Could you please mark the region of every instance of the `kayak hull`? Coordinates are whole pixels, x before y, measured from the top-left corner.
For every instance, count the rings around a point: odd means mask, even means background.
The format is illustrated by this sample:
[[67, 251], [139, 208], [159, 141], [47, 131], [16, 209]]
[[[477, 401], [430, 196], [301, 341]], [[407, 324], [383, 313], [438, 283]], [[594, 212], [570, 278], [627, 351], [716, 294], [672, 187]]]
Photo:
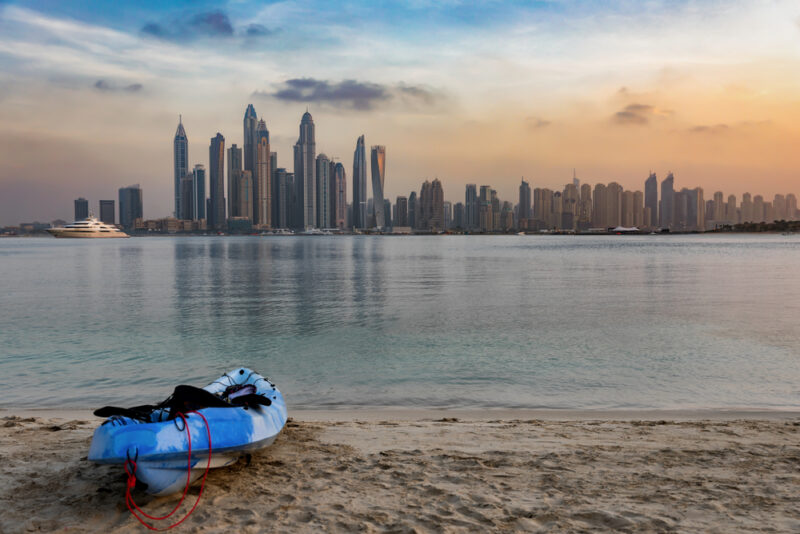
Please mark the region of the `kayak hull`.
[[[200, 409], [208, 424], [196, 413], [185, 414], [186, 423], [180, 418], [158, 421], [162, 414], [154, 414], [155, 422], [144, 422], [121, 416], [111, 417], [95, 430], [88, 456], [89, 461], [106, 464], [122, 464], [129, 459], [136, 461], [136, 478], [147, 485], [147, 493], [166, 495], [183, 489], [186, 485], [187, 471], [191, 463], [191, 481], [198, 479], [205, 471], [209, 456], [209, 430], [211, 435], [211, 468], [224, 467], [235, 462], [242, 456], [267, 447], [274, 442], [287, 421], [287, 409], [281, 393], [269, 380], [246, 368], [238, 368], [204, 388], [212, 393], [221, 393], [228, 385], [253, 384], [259, 393], [271, 400], [270, 406], [216, 408]], [[190, 434], [191, 436], [191, 460], [188, 455]]]

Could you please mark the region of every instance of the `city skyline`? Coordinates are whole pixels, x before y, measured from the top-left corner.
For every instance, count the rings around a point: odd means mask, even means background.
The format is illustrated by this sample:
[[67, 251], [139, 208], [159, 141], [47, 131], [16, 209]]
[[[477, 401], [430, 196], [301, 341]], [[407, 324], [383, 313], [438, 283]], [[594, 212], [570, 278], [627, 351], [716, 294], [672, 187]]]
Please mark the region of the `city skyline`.
[[[163, 175], [173, 157], [162, 141], [181, 113], [192, 144], [220, 133], [236, 144], [242, 102], [253, 101], [272, 131], [271, 150], [287, 156], [278, 165], [289, 169], [297, 117], [308, 105], [319, 127], [316, 141], [331, 156], [348, 154], [360, 133], [390, 148], [392, 178], [386, 185], [385, 198], [405, 194], [421, 180], [439, 178], [447, 192], [462, 184], [491, 181], [501, 197], [512, 198], [520, 176], [553, 189], [576, 167], [584, 178], [634, 187], [646, 170], [669, 171], [708, 190], [726, 190], [739, 196], [757, 182], [765, 197], [789, 190], [797, 180], [800, 104], [796, 103], [800, 5], [782, 0], [763, 2], [649, 2], [643, 5], [620, 1], [593, 3], [566, 0], [521, 6], [459, 2], [372, 5], [358, 1], [346, 6], [315, 2], [262, 5], [250, 2], [109, 5], [10, 0], [0, 5], [0, 158], [11, 163], [0, 170], [0, 224], [10, 224], [25, 219], [66, 217], [70, 200], [90, 189], [102, 198], [114, 198], [118, 184], [140, 183], [147, 193], [146, 217], [158, 217], [174, 211]], [[121, 124], [113, 136], [105, 135], [110, 124]]]

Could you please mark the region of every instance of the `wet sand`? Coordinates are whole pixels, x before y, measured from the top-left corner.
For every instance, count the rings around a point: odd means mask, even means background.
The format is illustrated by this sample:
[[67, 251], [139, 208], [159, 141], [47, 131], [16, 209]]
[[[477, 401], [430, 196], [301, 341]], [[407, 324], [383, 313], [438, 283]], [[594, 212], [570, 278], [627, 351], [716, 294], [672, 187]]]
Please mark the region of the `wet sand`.
[[[178, 530], [188, 532], [571, 532], [800, 532], [800, 414], [787, 412], [548, 412], [532, 418], [528, 412], [469, 413], [469, 412], [358, 411], [297, 412], [272, 447], [234, 466], [211, 471], [199, 508]], [[0, 532], [146, 532], [130, 515], [124, 503], [125, 477], [120, 466], [97, 466], [85, 460], [89, 442], [98, 421], [83, 412], [28, 412], [0, 410]], [[163, 514], [174, 506], [179, 496], [154, 498], [137, 491], [136, 500], [150, 514]], [[195, 483], [184, 507], [188, 511], [200, 487]]]

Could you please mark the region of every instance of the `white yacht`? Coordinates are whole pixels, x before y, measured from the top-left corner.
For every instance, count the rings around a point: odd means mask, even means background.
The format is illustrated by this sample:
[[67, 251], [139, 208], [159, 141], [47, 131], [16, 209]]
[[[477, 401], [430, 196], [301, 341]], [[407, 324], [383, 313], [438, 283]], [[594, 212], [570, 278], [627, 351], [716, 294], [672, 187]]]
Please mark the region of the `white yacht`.
[[126, 238], [130, 236], [113, 225], [106, 224], [91, 216], [81, 221], [76, 221], [63, 227], [53, 228], [47, 229], [47, 232], [58, 238]]

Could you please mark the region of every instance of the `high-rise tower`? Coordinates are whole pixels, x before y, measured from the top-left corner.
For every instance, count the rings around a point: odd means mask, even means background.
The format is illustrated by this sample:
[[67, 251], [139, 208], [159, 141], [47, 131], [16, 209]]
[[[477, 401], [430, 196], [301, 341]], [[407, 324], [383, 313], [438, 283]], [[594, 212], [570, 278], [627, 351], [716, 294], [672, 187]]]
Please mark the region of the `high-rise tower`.
[[674, 223], [674, 194], [674, 178], [672, 173], [669, 173], [667, 177], [661, 182], [661, 200], [659, 213], [660, 215], [660, 226], [663, 228], [670, 228]]
[[217, 133], [215, 137], [211, 138], [209, 152], [209, 179], [210, 213], [207, 214], [209, 227], [219, 230], [224, 228], [226, 221], [225, 214], [224, 169], [225, 140], [221, 133]]
[[649, 208], [649, 214], [650, 218], [643, 223], [647, 226], [654, 228], [658, 226], [658, 186], [656, 174], [651, 172], [645, 182], [645, 209]]
[[372, 177], [373, 199], [374, 206], [376, 227], [383, 228], [386, 224], [384, 209], [384, 192], [385, 170], [385, 146], [376, 145], [371, 147], [371, 171]]
[[228, 151], [228, 217], [241, 217], [239, 189], [242, 171], [242, 149], [235, 144], [232, 144]]
[[315, 126], [311, 115], [307, 110], [302, 117], [299, 130], [299, 138], [294, 148], [294, 167], [295, 183], [299, 211], [296, 224], [299, 229], [317, 228], [316, 213], [316, 186], [315, 159], [316, 155], [315, 134]]
[[181, 180], [189, 173], [188, 162], [188, 141], [185, 130], [182, 124], [182, 117], [179, 116], [179, 122], [174, 139], [174, 216], [180, 218], [182, 213], [181, 200]]
[[529, 183], [522, 178], [519, 190], [519, 197], [518, 218], [521, 220], [526, 220], [531, 218], [531, 189]]
[[362, 229], [367, 227], [367, 204], [366, 163], [365, 140], [363, 134], [357, 140], [356, 148], [354, 153], [353, 176], [353, 199], [352, 203], [353, 209], [353, 228]]
[[343, 164], [337, 162], [334, 167], [333, 180], [333, 218], [335, 227], [341, 229], [345, 229], [347, 215], [346, 174], [345, 168]]
[[258, 122], [256, 130], [256, 171], [253, 175], [253, 211], [254, 225], [266, 227], [270, 227], [272, 222], [271, 209], [271, 197], [272, 193], [271, 180], [271, 156], [269, 138], [269, 132], [263, 119]]
[[[249, 195], [251, 203], [255, 208], [257, 174], [257, 129], [258, 121], [256, 112], [252, 104], [248, 104], [244, 115], [243, 124], [243, 170], [247, 170], [251, 172], [251, 183], [252, 193]], [[257, 222], [253, 220], [254, 225]], [[256, 214], [253, 214], [254, 219]]]

